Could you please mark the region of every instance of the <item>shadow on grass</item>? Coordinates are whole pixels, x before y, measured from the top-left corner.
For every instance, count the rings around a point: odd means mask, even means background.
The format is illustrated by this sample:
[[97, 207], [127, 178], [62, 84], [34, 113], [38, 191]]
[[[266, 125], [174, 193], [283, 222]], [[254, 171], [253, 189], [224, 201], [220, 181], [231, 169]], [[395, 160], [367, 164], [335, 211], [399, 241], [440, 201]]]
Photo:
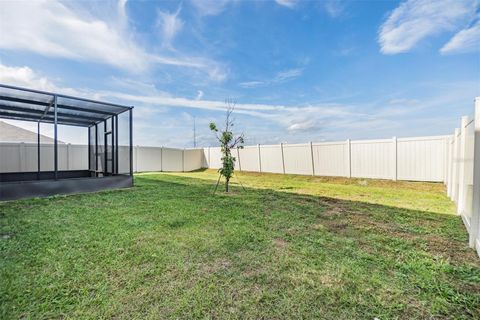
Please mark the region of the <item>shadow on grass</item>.
[[[334, 198], [295, 193], [288, 189], [281, 191], [232, 185], [232, 192], [212, 194], [216, 181], [169, 175], [137, 175], [134, 188], [100, 193], [18, 201], [0, 204], [2, 230], [15, 235], [2, 243], [6, 284], [2, 287], [4, 316], [14, 318], [20, 315], [33, 318], [67, 316], [146, 318], [161, 314], [168, 318], [374, 318], [478, 318], [480, 314], [480, 267], [475, 253], [466, 246], [467, 237], [460, 218], [456, 216]], [[100, 283], [104, 291], [90, 289]], [[36, 287], [33, 295], [29, 288], [33, 282]], [[102, 303], [96, 303], [96, 296], [103, 298]], [[77, 299], [63, 292], [78, 294]], [[71, 267], [78, 272], [70, 276]]]
[[[216, 181], [177, 176], [170, 181], [165, 181], [163, 176], [160, 181], [156, 176], [143, 176], [137, 178], [139, 187], [159, 187], [176, 190], [168, 195], [176, 198], [189, 199], [214, 205], [217, 200], [219, 205], [229, 203], [225, 211], [232, 206], [242, 206], [242, 201], [247, 200], [262, 203], [258, 210], [261, 215], [267, 215], [275, 210], [286, 211], [283, 209], [295, 206], [306, 210], [302, 212], [297, 210], [290, 210], [297, 218], [313, 215], [322, 221], [327, 229], [347, 237], [357, 238], [362, 233], [373, 235], [381, 235], [391, 238], [407, 240], [433, 254], [452, 259], [453, 263], [468, 261], [478, 265], [479, 260], [474, 251], [468, 247], [468, 237], [459, 216], [453, 215], [401, 208], [358, 201], [352, 201], [328, 197], [296, 193], [289, 189], [278, 190], [259, 188], [232, 183], [230, 193], [225, 193], [221, 184], [215, 194], [213, 192], [215, 188]], [[186, 193], [178, 193], [182, 189]]]

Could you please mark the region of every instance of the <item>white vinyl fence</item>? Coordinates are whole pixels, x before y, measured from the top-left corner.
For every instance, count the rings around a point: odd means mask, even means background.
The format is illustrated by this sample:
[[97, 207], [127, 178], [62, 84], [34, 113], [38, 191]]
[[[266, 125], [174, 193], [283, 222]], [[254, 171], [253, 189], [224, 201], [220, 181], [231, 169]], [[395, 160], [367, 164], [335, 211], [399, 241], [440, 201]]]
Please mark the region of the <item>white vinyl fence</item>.
[[[265, 145], [247, 146], [242, 149], [234, 150], [233, 155], [237, 158], [236, 169], [242, 171], [246, 171], [325, 176], [335, 176], [384, 179], [419, 181], [445, 182], [447, 178], [447, 151], [452, 136], [433, 136], [431, 137], [401, 138], [374, 140], [344, 141], [320, 143]], [[209, 168], [219, 168], [221, 164], [221, 159], [220, 147], [204, 148], [206, 163]]]
[[448, 148], [447, 171], [447, 192], [450, 198], [456, 203], [457, 213], [461, 215], [469, 235], [469, 243], [472, 248], [476, 248], [478, 254], [480, 255], [480, 98], [477, 97], [475, 101], [475, 108], [472, 116], [466, 116], [462, 117], [460, 128], [455, 129], [454, 136], [450, 139]]
[[[448, 196], [456, 203], [458, 212], [462, 217], [470, 237], [470, 246], [475, 247], [480, 256], [480, 98], [476, 98], [473, 116], [462, 118], [460, 129], [455, 129], [454, 136], [441, 136], [372, 140], [350, 140], [334, 142], [248, 146], [232, 151], [236, 159], [236, 170], [245, 171], [322, 176], [335, 176], [417, 181], [444, 182], [447, 187]], [[179, 149], [171, 148], [134, 146], [133, 155], [134, 172], [159, 171], [191, 171], [202, 168], [218, 168], [222, 165], [220, 148], [214, 147], [199, 149]], [[18, 172], [37, 171], [37, 144], [17, 143], [0, 143], [0, 172]], [[87, 146], [63, 144], [59, 146], [59, 170], [79, 170], [88, 168]], [[53, 171], [53, 144], [41, 144], [41, 171]], [[125, 146], [120, 146], [122, 153], [128, 154]]]
[[[36, 172], [38, 164], [37, 159], [37, 144], [33, 143], [0, 143], [0, 172]], [[58, 164], [59, 170], [77, 170], [88, 169], [88, 151], [86, 145], [58, 144]], [[41, 144], [40, 167], [41, 171], [54, 171], [54, 144]]]
[[[203, 149], [179, 149], [160, 147], [153, 147], [133, 146], [133, 166], [134, 172], [159, 171], [192, 171], [204, 167]], [[37, 172], [37, 145], [29, 143], [0, 143], [0, 172]], [[88, 170], [88, 147], [84, 145], [58, 144], [58, 150], [59, 170]], [[53, 144], [41, 144], [40, 165], [42, 171], [53, 171]], [[128, 147], [120, 146], [122, 154], [128, 154]], [[128, 172], [128, 169], [119, 168], [121, 172]], [[128, 161], [120, 161], [126, 165]]]

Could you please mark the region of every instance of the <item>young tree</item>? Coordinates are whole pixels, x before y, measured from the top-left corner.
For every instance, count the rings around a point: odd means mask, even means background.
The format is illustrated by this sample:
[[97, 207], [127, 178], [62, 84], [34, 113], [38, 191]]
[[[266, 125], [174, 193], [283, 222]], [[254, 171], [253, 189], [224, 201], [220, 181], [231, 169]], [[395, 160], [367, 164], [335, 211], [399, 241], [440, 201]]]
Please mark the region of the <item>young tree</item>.
[[210, 130], [214, 132], [216, 137], [219, 142], [221, 147], [222, 157], [222, 167], [217, 171], [220, 173], [220, 177], [224, 176], [226, 181], [225, 186], [225, 190], [228, 194], [229, 190], [229, 183], [234, 171], [234, 167], [236, 158], [232, 156], [231, 151], [234, 148], [243, 148], [244, 138], [243, 133], [236, 137], [235, 138], [232, 129], [234, 125], [234, 121], [232, 118], [232, 114], [235, 108], [236, 102], [230, 100], [226, 100], [227, 111], [226, 112], [225, 128], [220, 131], [215, 123], [211, 122], [209, 126]]

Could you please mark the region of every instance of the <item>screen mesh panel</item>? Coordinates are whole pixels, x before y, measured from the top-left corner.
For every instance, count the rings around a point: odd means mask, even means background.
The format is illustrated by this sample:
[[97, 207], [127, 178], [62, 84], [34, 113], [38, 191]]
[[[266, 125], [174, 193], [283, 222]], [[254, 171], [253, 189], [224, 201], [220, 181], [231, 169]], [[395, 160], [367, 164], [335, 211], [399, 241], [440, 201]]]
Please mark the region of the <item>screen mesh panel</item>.
[[130, 113], [126, 112], [118, 115], [118, 146], [119, 144], [118, 151], [118, 173], [123, 174], [128, 174], [130, 171], [130, 159], [129, 136], [129, 114]]

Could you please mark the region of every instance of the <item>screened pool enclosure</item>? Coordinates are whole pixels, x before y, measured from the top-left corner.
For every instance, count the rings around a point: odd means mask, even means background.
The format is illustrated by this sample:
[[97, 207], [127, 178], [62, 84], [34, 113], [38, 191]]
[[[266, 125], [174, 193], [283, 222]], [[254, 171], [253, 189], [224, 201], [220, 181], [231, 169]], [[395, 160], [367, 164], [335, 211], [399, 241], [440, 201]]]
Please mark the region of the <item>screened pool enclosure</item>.
[[[14, 172], [0, 172], [0, 200], [9, 200], [22, 198], [98, 191], [106, 189], [129, 187], [133, 185], [133, 176], [132, 117], [133, 107], [42, 91], [0, 84], [0, 118], [14, 120], [37, 122], [37, 137], [36, 150], [30, 150], [27, 157], [31, 163], [36, 161], [36, 171], [31, 170]], [[59, 166], [59, 144], [66, 145], [59, 141], [58, 135], [59, 127], [81, 127], [87, 132], [85, 144], [88, 151], [80, 154], [88, 157], [85, 168], [73, 170]], [[53, 126], [53, 144], [47, 145], [41, 143], [42, 128], [46, 126]], [[1, 159], [7, 159], [9, 155], [4, 153]], [[52, 150], [52, 155], [46, 154], [47, 150]]]

